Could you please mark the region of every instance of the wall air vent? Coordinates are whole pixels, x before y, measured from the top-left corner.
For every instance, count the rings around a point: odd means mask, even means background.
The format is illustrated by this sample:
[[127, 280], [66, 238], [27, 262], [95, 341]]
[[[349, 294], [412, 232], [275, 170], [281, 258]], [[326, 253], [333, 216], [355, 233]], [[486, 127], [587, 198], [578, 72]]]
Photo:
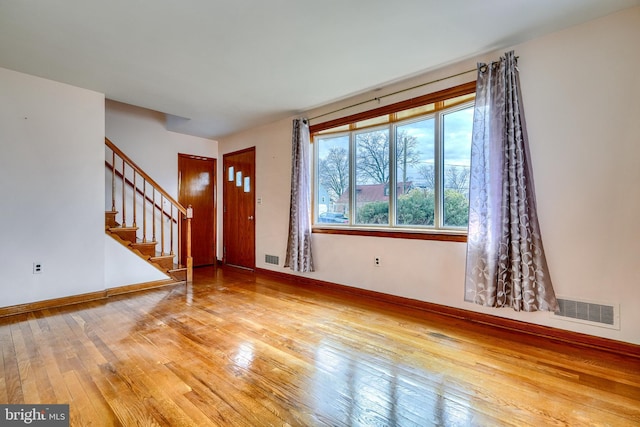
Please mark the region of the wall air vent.
[[278, 265], [279, 265], [279, 257], [274, 255], [265, 255], [265, 263], [269, 264]]
[[619, 329], [619, 306], [614, 304], [597, 303], [588, 301], [567, 298], [561, 297], [557, 297], [560, 310], [552, 315], [559, 319], [578, 322], [606, 328]]

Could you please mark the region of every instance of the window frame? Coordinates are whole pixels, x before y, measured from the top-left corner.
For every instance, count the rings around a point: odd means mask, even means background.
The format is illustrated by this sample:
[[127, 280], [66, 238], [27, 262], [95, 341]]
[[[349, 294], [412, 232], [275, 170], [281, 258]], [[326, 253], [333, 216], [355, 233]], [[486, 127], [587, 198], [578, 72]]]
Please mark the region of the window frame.
[[[342, 131], [335, 133], [353, 135], [366, 129], [375, 129], [381, 126], [388, 126], [390, 133], [395, 133], [398, 125], [430, 115], [437, 115], [456, 106], [452, 105], [444, 106], [445, 100], [475, 93], [476, 87], [476, 81], [467, 83], [396, 103], [310, 126], [311, 144], [315, 144], [315, 138], [324, 136], [320, 132], [334, 128], [343, 127]], [[395, 200], [391, 201], [391, 193], [389, 198], [390, 220], [389, 225], [356, 225], [352, 219], [349, 225], [330, 225], [317, 222], [316, 212], [317, 206], [315, 189], [312, 196], [313, 216], [312, 233], [370, 236], [413, 239], [466, 242], [467, 236], [467, 229], [451, 229], [435, 228], [439, 225], [434, 223], [434, 228], [420, 228], [403, 225], [393, 225], [396, 212], [391, 213], [391, 209], [395, 209]], [[434, 103], [435, 108], [433, 112], [426, 112], [415, 116], [396, 119], [395, 113], [414, 108], [423, 106]], [[367, 127], [355, 127], [356, 123], [375, 118], [389, 114], [389, 119], [386, 124], [380, 123]], [[314, 146], [313, 176], [314, 188], [318, 188], [315, 157], [317, 153]], [[396, 155], [391, 155], [389, 173], [395, 175], [397, 167], [394, 160]], [[389, 138], [390, 150], [395, 152], [395, 134]], [[355, 211], [355, 207], [350, 203], [349, 210], [351, 219]], [[354, 149], [354, 137], [350, 135], [350, 150]], [[355, 188], [350, 183], [349, 187], [351, 192], [355, 192]], [[350, 170], [354, 173], [354, 165], [350, 165]], [[442, 199], [436, 202], [442, 205]], [[396, 191], [389, 191], [395, 196]], [[349, 131], [343, 128], [348, 125]], [[353, 162], [351, 154], [349, 162]], [[442, 163], [442, 155], [438, 161]], [[355, 200], [352, 193], [351, 201]]]

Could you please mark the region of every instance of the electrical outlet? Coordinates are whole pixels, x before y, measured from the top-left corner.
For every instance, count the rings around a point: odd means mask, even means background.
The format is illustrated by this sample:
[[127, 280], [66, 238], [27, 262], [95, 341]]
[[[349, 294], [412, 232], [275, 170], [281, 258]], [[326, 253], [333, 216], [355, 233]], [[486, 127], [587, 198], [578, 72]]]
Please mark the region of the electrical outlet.
[[42, 263], [38, 262], [34, 262], [33, 265], [33, 274], [42, 274], [43, 268]]
[[374, 265], [377, 267], [379, 267], [381, 264], [380, 258], [379, 257], [375, 257], [374, 260]]

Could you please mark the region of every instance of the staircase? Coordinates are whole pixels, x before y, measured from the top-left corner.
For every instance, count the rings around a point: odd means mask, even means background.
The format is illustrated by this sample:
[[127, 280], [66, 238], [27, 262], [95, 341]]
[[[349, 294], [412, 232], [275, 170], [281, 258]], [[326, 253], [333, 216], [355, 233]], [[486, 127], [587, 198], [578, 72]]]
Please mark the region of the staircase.
[[106, 182], [111, 184], [106, 190], [106, 204], [111, 207], [105, 210], [105, 229], [106, 233], [140, 257], [170, 277], [177, 282], [192, 283], [191, 230], [191, 219], [193, 214], [191, 207], [185, 208], [176, 201], [118, 148], [110, 140], [105, 137], [105, 162]]

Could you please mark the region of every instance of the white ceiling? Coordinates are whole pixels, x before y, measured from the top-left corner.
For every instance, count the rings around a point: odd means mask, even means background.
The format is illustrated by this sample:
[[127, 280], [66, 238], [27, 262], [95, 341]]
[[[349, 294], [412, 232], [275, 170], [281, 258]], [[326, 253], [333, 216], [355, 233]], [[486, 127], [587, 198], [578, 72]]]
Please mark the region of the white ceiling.
[[529, 39], [629, 7], [640, 5], [640, 0], [221, 0], [0, 0], [0, 66], [101, 92], [110, 99], [166, 113], [168, 129], [195, 135], [213, 138], [281, 118], [482, 53], [515, 45]]

